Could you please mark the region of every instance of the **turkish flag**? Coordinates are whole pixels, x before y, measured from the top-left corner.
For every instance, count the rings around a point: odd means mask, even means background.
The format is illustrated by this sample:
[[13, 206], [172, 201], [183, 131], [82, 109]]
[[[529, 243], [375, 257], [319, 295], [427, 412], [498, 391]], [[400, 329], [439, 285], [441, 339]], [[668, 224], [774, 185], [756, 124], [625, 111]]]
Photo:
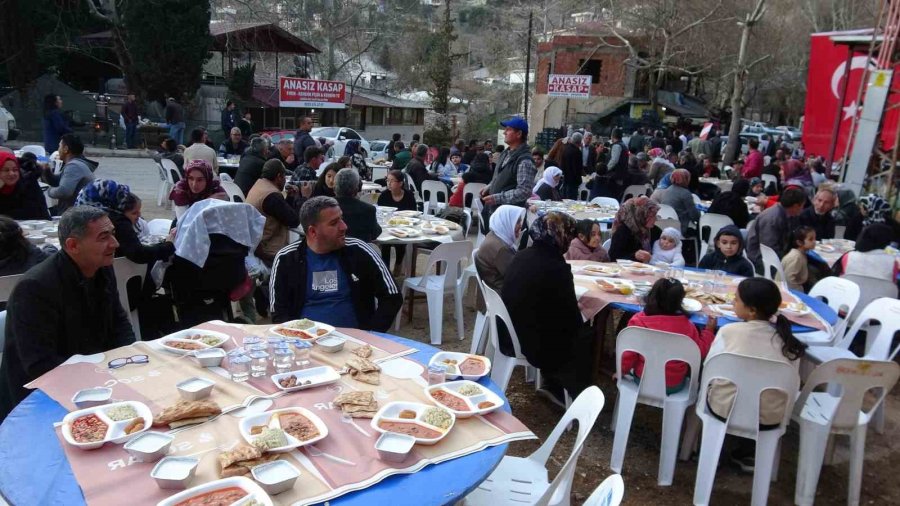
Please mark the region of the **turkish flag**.
[[[836, 114], [840, 116], [840, 128], [835, 143], [834, 161], [843, 159], [852, 122], [859, 105], [857, 101], [860, 85], [868, 58], [868, 50], [851, 52], [847, 45], [834, 43], [830, 37], [842, 35], [870, 35], [872, 30], [854, 30], [856, 31], [817, 33], [811, 35], [810, 54], [804, 122], [802, 129], [802, 138], [807, 154], [827, 157], [830, 152]], [[887, 110], [893, 104], [900, 103], [900, 94], [892, 93], [888, 98], [882, 123], [882, 133], [883, 149], [888, 150], [892, 148], [900, 115], [900, 109]], [[847, 87], [843, 104], [839, 101], [845, 82]], [[892, 84], [893, 91], [899, 90], [897, 79]], [[845, 73], [848, 58], [850, 58], [850, 69]], [[875, 69], [874, 59], [868, 64]], [[895, 66], [895, 73], [900, 69]]]

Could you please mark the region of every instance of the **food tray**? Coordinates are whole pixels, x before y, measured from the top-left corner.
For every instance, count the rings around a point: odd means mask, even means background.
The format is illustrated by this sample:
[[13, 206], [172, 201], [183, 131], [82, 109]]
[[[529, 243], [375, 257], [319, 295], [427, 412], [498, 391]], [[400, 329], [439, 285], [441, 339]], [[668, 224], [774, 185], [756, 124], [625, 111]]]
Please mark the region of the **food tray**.
[[[436, 405], [449, 410], [458, 418], [462, 419], [478, 415], [483, 415], [495, 411], [504, 405], [505, 401], [495, 393], [484, 386], [472, 381], [465, 380], [461, 380], [432, 385], [425, 388], [425, 393]], [[439, 391], [443, 391], [461, 400], [466, 404], [467, 408], [462, 410], [454, 408], [434, 398], [432, 394]], [[460, 388], [467, 385], [476, 387], [483, 391], [479, 395], [467, 396], [458, 392]], [[479, 408], [478, 404], [482, 402], [489, 402], [493, 404], [491, 407]]]
[[707, 307], [718, 313], [731, 318], [739, 319], [733, 309], [733, 305], [729, 304], [714, 304]]
[[[67, 443], [80, 449], [87, 450], [99, 448], [108, 442], [120, 444], [140, 433], [147, 431], [152, 425], [153, 419], [151, 410], [145, 404], [135, 401], [123, 401], [70, 412], [64, 418], [62, 424], [62, 434]], [[76, 420], [89, 415], [94, 415], [108, 427], [102, 440], [87, 442], [77, 442], [72, 435], [71, 426]], [[119, 421], [114, 421], [104, 413], [110, 409], [125, 405], [130, 405], [137, 411], [138, 417], [144, 420], [144, 428], [129, 434], [125, 434], [125, 429], [134, 419]]]
[[[331, 366], [320, 366], [301, 370], [272, 375], [271, 378], [276, 387], [283, 391], [290, 392], [303, 390], [317, 387], [323, 385], [334, 383], [340, 380], [340, 376]], [[308, 380], [312, 383], [306, 385], [298, 385], [293, 387], [285, 388], [279, 382], [281, 379], [293, 376], [298, 377], [298, 383]]]
[[405, 227], [417, 225], [423, 221], [418, 218], [409, 217], [401, 216], [394, 216], [387, 220], [387, 225], [391, 227]]
[[804, 316], [810, 314], [810, 308], [805, 303], [801, 302], [789, 302], [785, 307], [781, 307], [779, 311], [786, 313], [797, 316]]
[[397, 211], [394, 216], [407, 217], [415, 217], [421, 215], [422, 213], [421, 211], [409, 210], [405, 210], [401, 211]]
[[[181, 355], [186, 355], [198, 350], [219, 347], [231, 338], [229, 335], [219, 332], [207, 330], [193, 329], [188, 329], [176, 332], [159, 339], [159, 343], [164, 350]], [[207, 345], [200, 341], [187, 338], [195, 335], [212, 336], [220, 339], [215, 345]], [[171, 346], [169, 342], [180, 343], [192, 343], [199, 346], [199, 348], [193, 349], [182, 349]]]
[[[491, 369], [491, 361], [486, 357], [482, 356], [456, 352], [439, 352], [433, 355], [429, 363], [429, 367], [433, 365], [442, 365], [446, 367], [445, 378], [449, 380], [463, 379], [470, 380], [476, 380], [489, 374]], [[455, 360], [458, 364], [462, 364], [465, 360], [470, 358], [481, 361], [485, 366], [484, 370], [479, 374], [461, 374], [458, 367], [452, 366], [448, 367], [444, 360]]]
[[621, 268], [613, 265], [591, 264], [582, 267], [582, 273], [590, 275], [601, 275], [609, 277], [616, 277], [620, 276]]
[[305, 441], [301, 441], [290, 434], [286, 434], [289, 444], [285, 446], [270, 449], [265, 451], [272, 453], [279, 453], [288, 452], [296, 448], [312, 444], [328, 436], [328, 429], [324, 422], [317, 416], [307, 409], [300, 407], [290, 407], [271, 411], [244, 418], [239, 422], [239, 429], [242, 437], [251, 445], [256, 436], [251, 434], [251, 428], [254, 426], [265, 425], [272, 428], [280, 428], [278, 417], [276, 415], [283, 413], [299, 413], [311, 421], [315, 426], [320, 434]]
[[[269, 328], [269, 332], [275, 335], [290, 339], [297, 338], [311, 342], [317, 339], [331, 334], [335, 329], [333, 326], [319, 322], [311, 322], [315, 325], [307, 329], [296, 329], [290, 328], [290, 325], [299, 323], [301, 320], [293, 320], [273, 326]], [[319, 330], [324, 330], [324, 333], [318, 334]]]
[[691, 298], [684, 298], [682, 304], [682, 308], [684, 311], [693, 313], [701, 311], [703, 306], [701, 302], [695, 299]]
[[[380, 421], [389, 422], [412, 423], [431, 431], [434, 431], [440, 435], [432, 438], [422, 437], [418, 435], [414, 435], [417, 444], [430, 445], [434, 445], [446, 436], [452, 429], [455, 424], [456, 418], [453, 412], [442, 406], [440, 407], [446, 410], [450, 417], [451, 423], [449, 427], [444, 429], [426, 423], [420, 420], [425, 411], [435, 406], [418, 403], [397, 401], [389, 403], [382, 407], [373, 418], [371, 422], [371, 427], [375, 430], [381, 433], [394, 432], [383, 428], [379, 426]], [[406, 419], [400, 418], [400, 412], [407, 410], [415, 412], [415, 418], [411, 419]]]
[[183, 491], [157, 503], [157, 506], [173, 506], [194, 497], [217, 490], [235, 487], [243, 489], [248, 495], [237, 501], [230, 506], [240, 506], [245, 505], [253, 501], [262, 506], [275, 506], [271, 499], [258, 484], [248, 478], [242, 476], [222, 479], [206, 483]]

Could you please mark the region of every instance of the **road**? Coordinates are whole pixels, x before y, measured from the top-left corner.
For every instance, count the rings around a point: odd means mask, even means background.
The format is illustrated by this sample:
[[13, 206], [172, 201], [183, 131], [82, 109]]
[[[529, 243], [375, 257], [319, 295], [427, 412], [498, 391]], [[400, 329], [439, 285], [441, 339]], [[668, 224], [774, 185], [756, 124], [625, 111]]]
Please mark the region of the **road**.
[[112, 180], [129, 185], [131, 191], [140, 197], [143, 201], [142, 214], [147, 221], [157, 218], [175, 218], [172, 210], [157, 206], [156, 201], [160, 180], [158, 166], [152, 158], [88, 157], [93, 160], [99, 162], [99, 166], [95, 173], [95, 177]]

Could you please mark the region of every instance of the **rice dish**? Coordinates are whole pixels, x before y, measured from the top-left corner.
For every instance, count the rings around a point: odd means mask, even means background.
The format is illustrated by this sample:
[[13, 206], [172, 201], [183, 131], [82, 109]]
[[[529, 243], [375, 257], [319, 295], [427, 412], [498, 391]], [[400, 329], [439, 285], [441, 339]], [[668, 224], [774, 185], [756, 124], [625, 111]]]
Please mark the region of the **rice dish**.
[[270, 449], [283, 447], [288, 445], [288, 441], [285, 432], [279, 429], [266, 427], [262, 431], [253, 441], [253, 445], [259, 449], [265, 451]]
[[126, 405], [117, 406], [106, 410], [104, 412], [111, 420], [118, 421], [129, 420], [138, 417], [138, 414], [134, 407], [126, 404]]
[[292, 323], [286, 324], [282, 326], [292, 329], [302, 330], [306, 330], [311, 328], [315, 326], [315, 322], [305, 318]]
[[448, 429], [452, 423], [452, 419], [448, 411], [436, 407], [432, 407], [425, 410], [422, 416], [421, 420], [426, 423], [443, 429]]
[[472, 396], [481, 394], [482, 390], [478, 387], [474, 385], [467, 384], [458, 389], [458, 391], [461, 394], [467, 396]]

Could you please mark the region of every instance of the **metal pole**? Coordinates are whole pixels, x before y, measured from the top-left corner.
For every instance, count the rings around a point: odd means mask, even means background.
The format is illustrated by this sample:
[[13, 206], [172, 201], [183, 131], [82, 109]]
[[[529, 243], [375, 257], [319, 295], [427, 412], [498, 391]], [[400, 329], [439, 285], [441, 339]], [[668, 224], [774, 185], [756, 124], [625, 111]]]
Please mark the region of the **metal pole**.
[[529, 94], [530, 75], [531, 55], [532, 23], [533, 25], [533, 11], [529, 11], [529, 16], [526, 49], [526, 66], [524, 80], [524, 106], [523, 115], [527, 120], [528, 116]]
[[832, 134], [832, 140], [828, 156], [825, 164], [827, 173], [830, 174], [832, 164], [837, 146], [837, 141], [840, 131], [841, 124], [843, 120], [843, 109], [847, 93], [850, 75], [850, 69], [852, 60], [856, 52], [853, 46], [848, 46], [848, 56], [845, 63], [843, 77], [841, 84], [840, 98], [838, 102]]

